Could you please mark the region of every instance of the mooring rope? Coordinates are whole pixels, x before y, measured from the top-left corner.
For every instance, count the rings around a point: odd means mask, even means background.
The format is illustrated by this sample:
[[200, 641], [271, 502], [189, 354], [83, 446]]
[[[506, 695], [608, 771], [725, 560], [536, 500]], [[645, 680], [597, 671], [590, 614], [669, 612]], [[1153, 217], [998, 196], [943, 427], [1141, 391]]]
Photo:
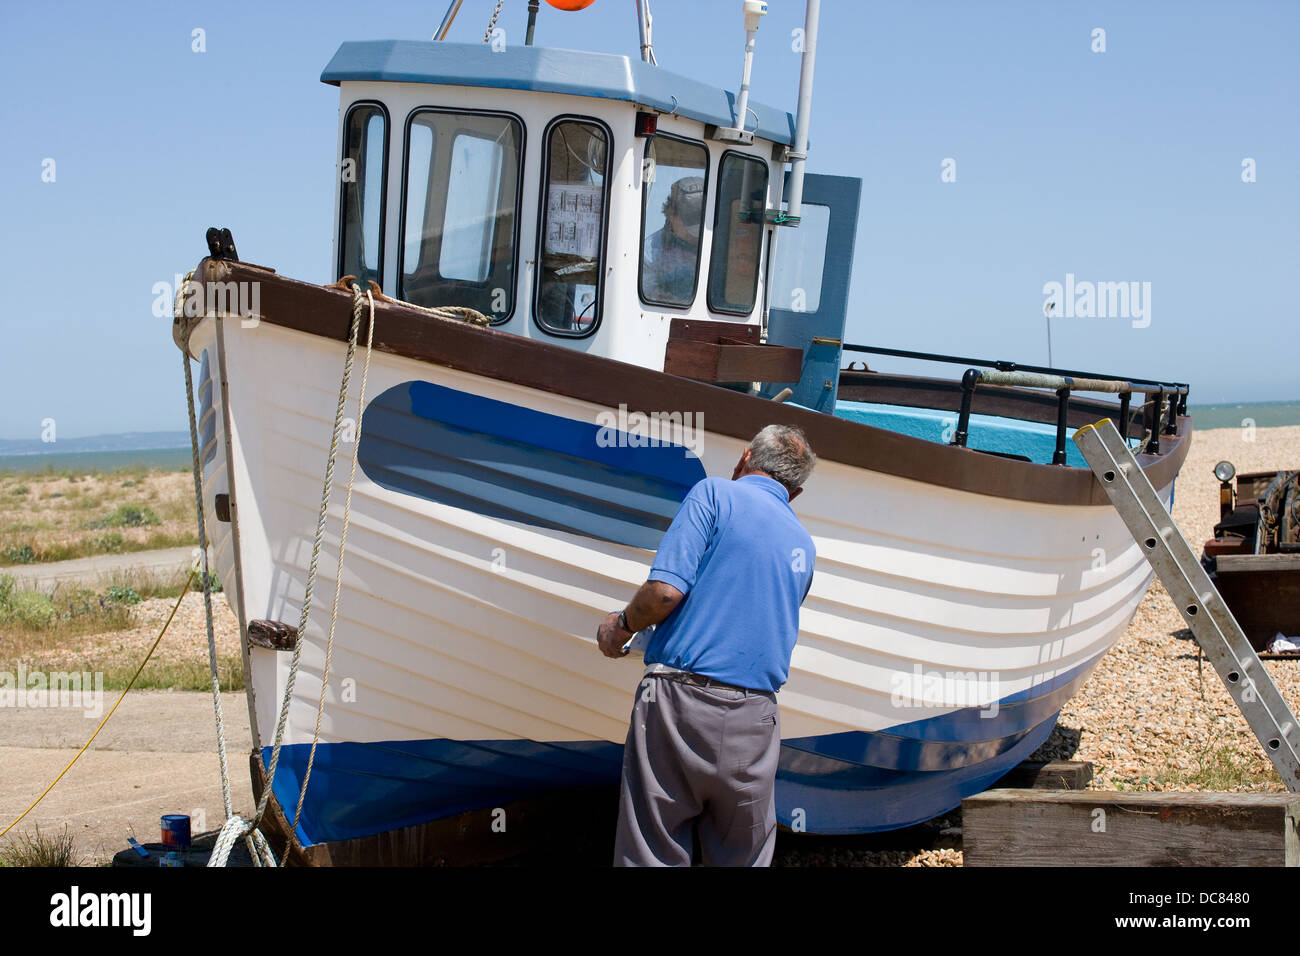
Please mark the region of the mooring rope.
[[[292, 824], [296, 830], [310, 779], [320, 732], [331, 663], [340, 598], [343, 571], [352, 496], [357, 466], [368, 373], [372, 353], [374, 325], [374, 300], [368, 289], [365, 294], [369, 304], [369, 326], [358, 401], [358, 412], [353, 444], [353, 451], [341, 529], [334, 596], [315, 726], [308, 760]], [[361, 292], [360, 287], [354, 284], [354, 309], [359, 305]]]
[[[255, 862], [275, 867], [276, 861], [258, 827], [268, 806], [277, 769], [308, 621], [318, 562], [333, 484], [333, 473], [364, 303], [369, 301], [371, 318], [363, 376], [363, 391], [370, 359], [374, 326], [373, 298], [353, 283], [353, 313], [337, 407], [326, 466], [322, 496], [293, 656], [290, 664], [262, 794], [252, 819], [247, 821], [227, 809], [228, 817], [217, 838], [208, 866], [223, 867], [235, 842], [242, 837], [249, 836], [257, 851], [252, 854]], [[317, 722], [298, 806], [291, 828], [295, 830], [314, 760], [338, 607], [338, 593], [343, 556], [341, 547], [339, 571], [326, 655], [326, 667], [318, 709]], [[183, 355], [186, 362], [187, 396], [191, 425], [192, 448], [197, 463], [197, 435], [188, 355]], [[345, 511], [344, 537], [356, 462], [356, 450], [354, 446], [353, 470], [348, 489], [348, 505]], [[222, 760], [223, 794], [228, 792], [228, 768]], [[224, 731], [218, 716], [219, 752], [224, 751]], [[359, 445], [361, 414], [354, 441]], [[211, 604], [206, 607], [211, 634]], [[201, 489], [200, 485], [196, 490], [201, 510]], [[210, 667], [215, 667], [214, 658], [210, 656]], [[292, 832], [286, 835], [290, 842], [293, 838]]]
[[209, 656], [210, 680], [216, 729], [224, 814], [226, 821], [233, 817], [233, 811], [217, 662], [211, 594], [211, 582], [207, 551], [208, 546], [202, 496], [202, 482], [196, 417], [193, 398], [193, 383], [189, 355], [182, 351], [182, 357], [192, 451], [192, 470], [196, 509], [203, 597], [205, 609], [205, 619]]

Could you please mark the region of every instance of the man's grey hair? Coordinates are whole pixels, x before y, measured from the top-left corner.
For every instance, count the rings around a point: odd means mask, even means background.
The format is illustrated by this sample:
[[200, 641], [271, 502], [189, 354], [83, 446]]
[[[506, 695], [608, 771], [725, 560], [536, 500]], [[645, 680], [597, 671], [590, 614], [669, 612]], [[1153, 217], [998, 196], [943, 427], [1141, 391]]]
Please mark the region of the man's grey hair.
[[802, 487], [814, 468], [816, 458], [803, 432], [797, 427], [775, 424], [764, 427], [749, 444], [751, 455], [748, 468], [768, 474], [791, 491]]

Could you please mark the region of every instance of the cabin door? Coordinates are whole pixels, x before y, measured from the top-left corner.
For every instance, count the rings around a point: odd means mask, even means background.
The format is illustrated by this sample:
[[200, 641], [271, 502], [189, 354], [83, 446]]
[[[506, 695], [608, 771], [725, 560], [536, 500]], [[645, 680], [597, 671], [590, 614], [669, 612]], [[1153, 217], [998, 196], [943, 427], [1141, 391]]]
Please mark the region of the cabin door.
[[[802, 374], [789, 401], [830, 414], [834, 412], [861, 191], [860, 178], [806, 174], [800, 225], [777, 229], [769, 308], [767, 343], [800, 348], [804, 353]], [[770, 383], [761, 392], [770, 398], [789, 383]]]

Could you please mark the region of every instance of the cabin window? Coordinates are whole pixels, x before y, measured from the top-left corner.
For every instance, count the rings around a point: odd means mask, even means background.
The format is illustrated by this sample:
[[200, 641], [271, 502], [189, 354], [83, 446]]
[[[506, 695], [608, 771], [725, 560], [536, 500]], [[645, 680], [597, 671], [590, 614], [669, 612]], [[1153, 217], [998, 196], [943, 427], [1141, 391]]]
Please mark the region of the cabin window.
[[801, 220], [797, 228], [780, 230], [772, 263], [772, 307], [797, 312], [816, 312], [820, 305], [820, 298], [827, 247], [830, 213], [829, 206], [804, 203], [802, 207]]
[[351, 107], [345, 120], [343, 154], [340, 178], [342, 187], [341, 208], [342, 232], [340, 246], [339, 275], [355, 275], [365, 287], [367, 279], [382, 282], [382, 240], [386, 191], [387, 143], [388, 117], [383, 107], [377, 104], [363, 103]]
[[603, 125], [575, 119], [555, 120], [547, 134], [546, 166], [543, 177], [544, 212], [541, 225], [538, 279], [535, 307], [536, 320], [543, 330], [559, 335], [582, 336], [593, 333], [600, 322], [602, 307], [602, 268], [607, 210], [609, 133]]
[[748, 315], [753, 309], [756, 301], [758, 272], [768, 188], [768, 168], [764, 161], [729, 151], [720, 162], [707, 299], [711, 311]]
[[429, 307], [453, 305], [473, 308], [498, 323], [508, 321], [514, 310], [517, 227], [523, 129], [517, 117], [500, 114], [475, 114], [423, 109], [413, 113], [408, 123], [399, 295], [402, 300]]
[[707, 186], [708, 153], [705, 145], [664, 136], [648, 137], [643, 161], [642, 222], [642, 241], [639, 292], [644, 303], [687, 308], [694, 300], [697, 289]]

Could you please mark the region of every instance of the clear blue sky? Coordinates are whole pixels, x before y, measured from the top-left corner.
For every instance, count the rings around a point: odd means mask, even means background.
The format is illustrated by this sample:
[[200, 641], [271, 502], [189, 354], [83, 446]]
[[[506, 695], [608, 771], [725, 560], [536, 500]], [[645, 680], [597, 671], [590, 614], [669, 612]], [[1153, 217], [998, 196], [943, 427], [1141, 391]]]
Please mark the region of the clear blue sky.
[[[1053, 320], [1055, 363], [1116, 373], [1191, 380], [1197, 402], [1296, 399], [1300, 322], [1300, 2], [953, 2], [824, 0], [809, 168], [865, 179], [848, 338], [871, 344], [1045, 362], [1043, 285], [1072, 273], [1080, 280], [1151, 282], [1151, 324], [1140, 329], [1120, 318]], [[168, 2], [5, 4], [0, 13], [0, 121], [6, 134], [0, 154], [0, 260], [7, 264], [0, 355], [0, 438], [39, 438], [41, 419], [55, 417], [60, 436], [185, 427], [181, 374], [167, 319], [152, 316], [153, 284], [196, 265], [208, 225], [230, 226], [242, 257], [309, 281], [329, 282], [338, 89], [319, 84], [319, 73], [343, 39], [429, 39], [446, 5], [442, 2]], [[739, 0], [652, 0], [660, 66], [733, 90], [739, 79], [743, 41]], [[583, 14], [541, 9], [538, 44], [636, 54], [633, 0], [599, 0]], [[799, 0], [772, 0], [758, 39], [753, 96], [793, 110], [799, 65], [789, 38], [804, 16]], [[493, 2], [467, 0], [450, 39], [480, 40]], [[507, 42], [522, 42], [526, 0], [505, 0]], [[191, 52], [191, 30], [206, 30], [206, 53]], [[941, 163], [956, 160], [957, 182], [940, 182]], [[1257, 182], [1240, 181], [1245, 156], [1256, 161]], [[1096, 27], [1106, 30], [1106, 53], [1091, 52]], [[56, 182], [40, 180], [46, 157], [56, 160]]]

